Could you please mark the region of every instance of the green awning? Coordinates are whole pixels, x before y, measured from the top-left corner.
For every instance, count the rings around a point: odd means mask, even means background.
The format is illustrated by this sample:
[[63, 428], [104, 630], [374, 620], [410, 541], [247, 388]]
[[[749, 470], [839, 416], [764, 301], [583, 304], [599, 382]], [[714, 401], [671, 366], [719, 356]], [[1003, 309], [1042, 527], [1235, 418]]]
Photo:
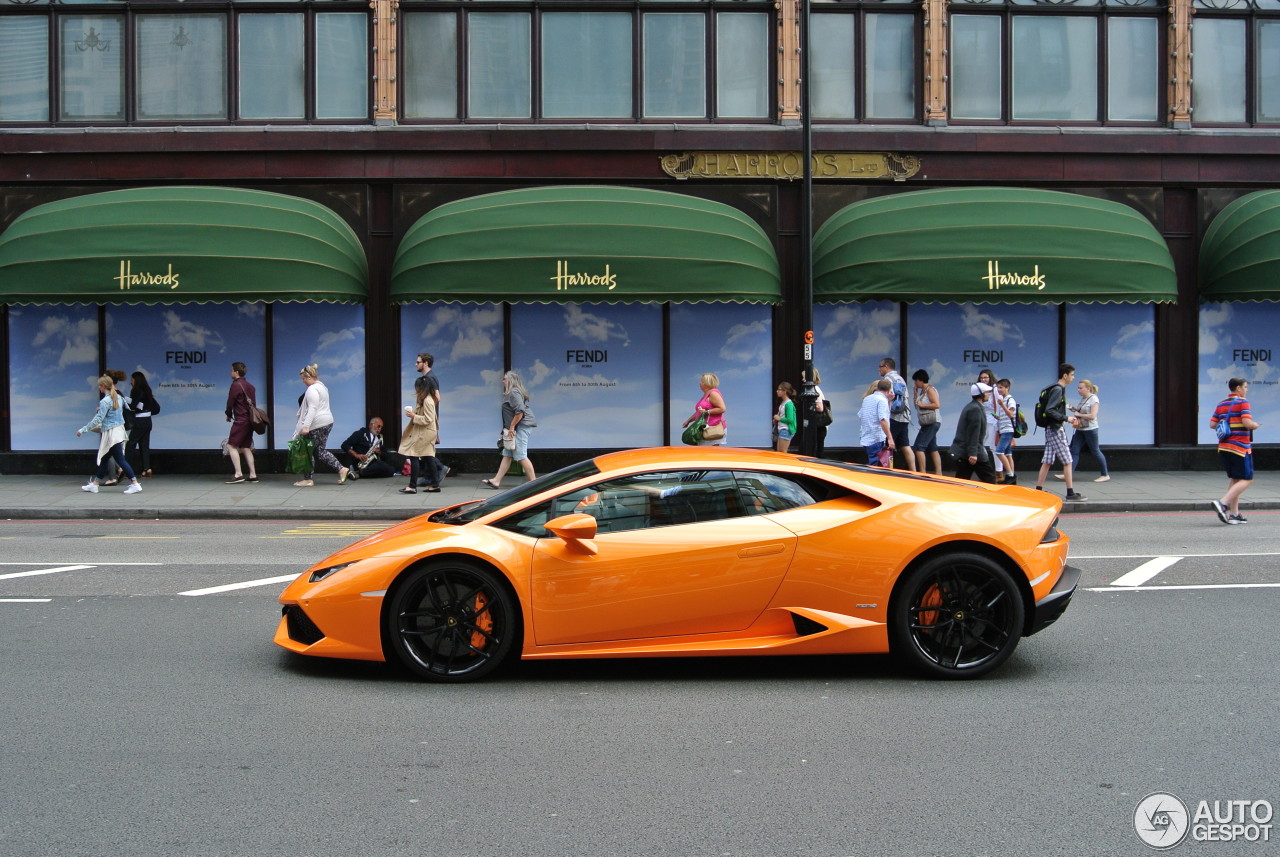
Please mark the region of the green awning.
[[981, 187], [916, 191], [865, 200], [841, 209], [817, 231], [814, 240], [814, 300], [832, 302], [881, 299], [918, 302], [1174, 302], [1177, 295], [1176, 275], [1168, 247], [1149, 220], [1129, 206], [1081, 195], [1036, 189]]
[[1206, 301], [1280, 301], [1280, 191], [1262, 191], [1249, 194], [1232, 202], [1215, 217], [1208, 229], [1201, 244], [1199, 279], [1201, 300]]
[[774, 248], [762, 228], [743, 212], [723, 204], [670, 192], [622, 187], [588, 186], [534, 188], [489, 194], [444, 204], [416, 221], [399, 244], [391, 280], [391, 301], [628, 302], [648, 301], [777, 303], [781, 294], [779, 268]]
[[367, 293], [368, 273], [365, 253], [353, 229], [335, 213], [319, 203], [276, 193], [221, 187], [151, 187], [90, 194], [41, 205], [19, 216], [0, 237], [0, 303], [72, 303], [143, 304], [256, 301], [363, 302]]

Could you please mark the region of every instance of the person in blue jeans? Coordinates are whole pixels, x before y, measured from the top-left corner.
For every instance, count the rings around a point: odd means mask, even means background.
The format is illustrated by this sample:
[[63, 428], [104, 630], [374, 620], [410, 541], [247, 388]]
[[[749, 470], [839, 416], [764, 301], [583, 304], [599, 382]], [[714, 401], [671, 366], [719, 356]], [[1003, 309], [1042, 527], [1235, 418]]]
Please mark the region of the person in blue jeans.
[[123, 409], [125, 404], [123, 396], [116, 390], [114, 381], [110, 376], [104, 375], [98, 379], [98, 386], [101, 397], [95, 416], [87, 424], [76, 431], [77, 438], [89, 431], [101, 431], [101, 439], [97, 459], [97, 471], [80, 490], [90, 493], [98, 493], [100, 484], [106, 480], [108, 459], [113, 460], [130, 481], [123, 493], [128, 494], [140, 493], [142, 489], [124, 454], [124, 446], [127, 436], [124, 427]]
[[1074, 418], [1073, 423], [1076, 427], [1070, 445], [1073, 472], [1078, 472], [1081, 449], [1087, 449], [1100, 464], [1100, 475], [1094, 482], [1105, 482], [1110, 481], [1108, 466], [1105, 456], [1100, 448], [1098, 418], [1100, 403], [1098, 397], [1098, 387], [1085, 378], [1077, 384], [1077, 391], [1081, 397], [1080, 405], [1067, 406]]

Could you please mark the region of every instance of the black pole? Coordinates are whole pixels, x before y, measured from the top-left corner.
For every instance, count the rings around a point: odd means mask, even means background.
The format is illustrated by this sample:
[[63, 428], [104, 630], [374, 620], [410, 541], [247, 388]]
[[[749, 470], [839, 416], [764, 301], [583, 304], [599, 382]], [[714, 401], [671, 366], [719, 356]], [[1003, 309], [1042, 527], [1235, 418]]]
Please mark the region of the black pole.
[[799, 105], [802, 134], [802, 194], [800, 220], [800, 271], [803, 294], [800, 317], [802, 334], [802, 419], [801, 448], [804, 455], [815, 455], [818, 428], [815, 407], [817, 395], [814, 374], [813, 352], [815, 337], [813, 332], [812, 217], [813, 210], [812, 141], [812, 117], [810, 93], [810, 61], [809, 56], [810, 12], [810, 0], [800, 0], [799, 40], [800, 44], [800, 70]]

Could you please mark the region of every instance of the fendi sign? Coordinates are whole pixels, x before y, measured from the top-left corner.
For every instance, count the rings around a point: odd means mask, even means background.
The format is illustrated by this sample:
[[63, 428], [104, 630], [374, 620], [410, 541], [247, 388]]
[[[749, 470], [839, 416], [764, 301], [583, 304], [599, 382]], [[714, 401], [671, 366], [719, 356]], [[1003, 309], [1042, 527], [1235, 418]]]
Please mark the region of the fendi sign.
[[[668, 175], [678, 179], [770, 179], [799, 180], [803, 178], [803, 153], [788, 151], [766, 151], [762, 152], [690, 152], [662, 156], [660, 165]], [[822, 152], [812, 156], [812, 175], [814, 179], [868, 179], [881, 178], [904, 180], [914, 176], [921, 168], [921, 161], [915, 156], [870, 152]]]

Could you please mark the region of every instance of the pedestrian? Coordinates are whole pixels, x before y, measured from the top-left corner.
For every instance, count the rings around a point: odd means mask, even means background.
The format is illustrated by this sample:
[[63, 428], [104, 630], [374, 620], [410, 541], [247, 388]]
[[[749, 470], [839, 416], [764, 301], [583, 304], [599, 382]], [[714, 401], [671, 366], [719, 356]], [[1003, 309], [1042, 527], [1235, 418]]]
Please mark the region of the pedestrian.
[[[122, 472], [114, 460], [109, 457], [106, 462], [107, 468], [105, 475], [106, 479], [101, 483], [103, 487], [113, 486], [119, 483]], [[128, 376], [123, 370], [108, 369], [104, 374], [112, 380], [116, 390], [119, 391]], [[126, 438], [126, 449], [133, 427], [133, 415], [126, 402], [124, 413], [124, 426]]]
[[896, 361], [890, 357], [883, 357], [879, 363], [878, 370], [881, 377], [890, 380], [892, 387], [890, 425], [895, 447], [903, 452], [907, 470], [916, 470], [915, 457], [910, 443], [909, 434], [911, 415], [910, 403], [905, 380], [896, 370]]
[[993, 398], [996, 402], [997, 438], [994, 450], [997, 464], [1003, 470], [1004, 478], [1000, 481], [1004, 484], [1017, 484], [1013, 454], [1014, 424], [1017, 418], [1017, 401], [1010, 395], [1011, 381], [1005, 377], [996, 382]]
[[[415, 394], [419, 386], [425, 385], [435, 402], [436, 421], [435, 428], [437, 433], [436, 446], [439, 447], [440, 419], [442, 396], [438, 375], [434, 371], [434, 356], [427, 352], [421, 352], [416, 356], [415, 367], [420, 376], [415, 380]], [[452, 476], [455, 472], [433, 454], [428, 461], [423, 462], [424, 468], [419, 487], [434, 485], [439, 485], [444, 476]]]
[[795, 405], [793, 399], [795, 395], [795, 389], [788, 381], [781, 381], [775, 391], [780, 400], [777, 411], [773, 417], [773, 434], [775, 438], [775, 449], [779, 452], [789, 452], [791, 441], [795, 436], [797, 424]]
[[820, 458], [825, 456], [825, 442], [829, 427], [832, 423], [831, 407], [820, 386], [820, 373], [815, 366], [813, 372], [814, 401], [813, 408], [813, 426], [807, 418], [804, 423], [805, 429], [814, 431], [813, 455]]
[[950, 453], [956, 460], [956, 479], [967, 479], [976, 477], [979, 481], [992, 484], [996, 482], [993, 466], [993, 454], [988, 444], [988, 420], [989, 408], [985, 407], [993, 388], [986, 383], [978, 382], [970, 387], [971, 401], [962, 408], [958, 420], [955, 436], [950, 448]]
[[132, 494], [141, 492], [142, 488], [124, 454], [124, 447], [127, 436], [124, 427], [124, 411], [125, 403], [123, 397], [116, 389], [114, 379], [105, 374], [98, 379], [98, 389], [101, 397], [94, 416], [87, 424], [76, 431], [77, 438], [89, 431], [101, 433], [96, 472], [80, 490], [91, 493], [98, 493], [100, 483], [104, 483], [107, 471], [106, 462], [112, 459], [130, 481], [123, 493]]
[[500, 488], [502, 480], [510, 468], [512, 461], [520, 463], [527, 480], [532, 481], [536, 476], [533, 465], [528, 458], [529, 433], [537, 424], [530, 406], [530, 397], [517, 371], [509, 370], [503, 375], [502, 430], [502, 455], [498, 469], [494, 477], [481, 480], [482, 484], [494, 489]]
[[159, 406], [155, 399], [151, 388], [143, 372], [135, 370], [130, 377], [131, 385], [128, 407], [133, 415], [133, 429], [129, 431], [126, 452], [133, 453], [136, 461], [140, 464], [141, 470], [137, 471], [140, 478], [150, 478], [153, 474], [150, 459], [150, 438], [153, 428], [153, 417], [159, 410]]
[[[706, 419], [706, 427], [713, 429], [712, 434], [717, 436], [710, 438], [704, 437], [697, 442], [701, 446], [723, 445], [727, 436], [727, 423], [725, 416], [727, 409], [723, 395], [719, 388], [719, 379], [715, 373], [703, 373], [699, 378], [698, 385], [702, 395], [696, 403], [694, 413], [684, 421], [681, 428], [686, 428], [703, 415]], [[716, 427], [721, 431], [715, 431]]]
[[1074, 491], [1072, 461], [1065, 437], [1065, 426], [1069, 420], [1066, 407], [1065, 390], [1075, 377], [1075, 367], [1070, 364], [1064, 363], [1059, 366], [1059, 379], [1042, 390], [1037, 401], [1037, 424], [1043, 424], [1045, 431], [1045, 447], [1035, 489], [1041, 490], [1053, 463], [1058, 462], [1062, 464], [1066, 486], [1066, 499], [1072, 501], [1086, 501], [1086, 497]]
[[[252, 407], [256, 404], [256, 389], [245, 377], [248, 367], [242, 362], [236, 361], [231, 364], [231, 383], [224, 412], [231, 425], [226, 442], [227, 453], [233, 465], [233, 475], [225, 484], [236, 484], [246, 481], [258, 483], [253, 445]], [[247, 478], [241, 462], [242, 454], [248, 473]]]
[[410, 463], [409, 484], [399, 491], [403, 494], [416, 494], [421, 471], [428, 479], [422, 486], [427, 493], [440, 493], [439, 475], [433, 464], [436, 440], [438, 436], [436, 399], [427, 385], [416, 385], [416, 403], [414, 407], [407, 406], [402, 410], [409, 421], [404, 428], [398, 450]]
[[[1254, 431], [1262, 427], [1252, 417], [1247, 395], [1249, 382], [1242, 378], [1231, 378], [1228, 383], [1230, 395], [1216, 406], [1210, 421], [1210, 427], [1215, 430], [1219, 439], [1218, 453], [1229, 481], [1227, 491], [1220, 500], [1211, 501], [1218, 518], [1225, 524], [1243, 524], [1248, 522], [1239, 511], [1239, 499], [1252, 483], [1254, 473], [1251, 449]], [[1223, 423], [1227, 424], [1225, 430], [1219, 427]]]
[[916, 470], [923, 473], [928, 471], [927, 461], [932, 462], [934, 472], [938, 475], [942, 475], [942, 462], [940, 450], [937, 443], [937, 436], [940, 426], [940, 400], [937, 388], [929, 384], [930, 376], [926, 370], [919, 369], [911, 375], [914, 386], [914, 404], [920, 429], [912, 446], [916, 460]]
[[1073, 471], [1078, 474], [1081, 449], [1088, 449], [1099, 463], [1101, 475], [1093, 481], [1101, 483], [1110, 481], [1107, 460], [1100, 447], [1098, 417], [1100, 406], [1098, 395], [1098, 387], [1085, 378], [1077, 384], [1077, 391], [1081, 398], [1079, 405], [1067, 407], [1074, 417], [1073, 425], [1076, 427], [1070, 444]]
[[[313, 440], [315, 458], [339, 474], [339, 484], [345, 483], [351, 470], [340, 463], [326, 447], [328, 437], [332, 429], [334, 420], [330, 407], [330, 400], [328, 388], [319, 378], [317, 364], [311, 364], [301, 369], [299, 375], [306, 387], [300, 407], [293, 437], [308, 436]], [[312, 487], [314, 483], [314, 471], [302, 473], [302, 478], [293, 484], [297, 487]]]
[[890, 463], [895, 445], [890, 422], [890, 405], [894, 395], [892, 381], [882, 378], [870, 387], [859, 408], [860, 441], [867, 456], [867, 463], [872, 466], [880, 466], [880, 452], [888, 447]]
[[988, 368], [982, 368], [975, 382], [990, 387], [991, 391], [985, 403], [985, 417], [987, 424], [987, 433], [985, 439], [985, 444], [989, 452], [989, 457], [993, 464], [997, 483], [1003, 478], [1003, 463], [995, 454], [995, 448], [998, 444], [998, 434], [999, 428], [995, 397], [996, 380], [993, 371]]

